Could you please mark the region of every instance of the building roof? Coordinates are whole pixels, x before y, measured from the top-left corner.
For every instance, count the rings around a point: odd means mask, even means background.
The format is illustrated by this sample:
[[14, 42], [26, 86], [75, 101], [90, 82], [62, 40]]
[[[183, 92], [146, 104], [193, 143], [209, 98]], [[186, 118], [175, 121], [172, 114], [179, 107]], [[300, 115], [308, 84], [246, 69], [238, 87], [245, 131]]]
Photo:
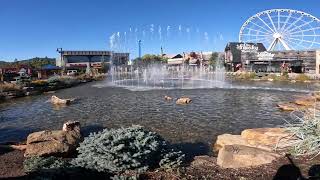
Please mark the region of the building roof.
[[170, 59], [181, 58], [184, 57], [180, 54], [165, 54], [164, 57]]

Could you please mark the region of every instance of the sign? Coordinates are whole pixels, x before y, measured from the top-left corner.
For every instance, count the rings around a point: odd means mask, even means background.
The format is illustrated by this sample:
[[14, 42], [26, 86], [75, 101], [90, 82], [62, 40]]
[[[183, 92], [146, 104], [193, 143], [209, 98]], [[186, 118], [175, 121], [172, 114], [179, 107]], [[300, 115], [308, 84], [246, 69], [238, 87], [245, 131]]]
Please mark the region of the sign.
[[258, 60], [273, 60], [273, 59], [275, 55], [275, 54], [270, 53], [270, 52], [265, 51], [263, 52], [259, 52], [257, 56], [258, 58]]
[[257, 52], [258, 50], [258, 46], [251, 44], [239, 44], [236, 46], [238, 47], [236, 48], [242, 52]]

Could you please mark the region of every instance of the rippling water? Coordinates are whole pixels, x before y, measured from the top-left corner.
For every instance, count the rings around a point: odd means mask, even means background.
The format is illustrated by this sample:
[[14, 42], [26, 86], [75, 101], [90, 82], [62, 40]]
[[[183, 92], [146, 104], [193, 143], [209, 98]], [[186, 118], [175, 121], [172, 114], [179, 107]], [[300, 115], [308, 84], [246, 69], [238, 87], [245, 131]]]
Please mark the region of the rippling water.
[[[266, 82], [262, 82], [243, 85], [238, 84], [238, 86], [248, 88], [230, 88], [226, 89], [222, 88], [204, 89], [163, 89], [144, 91], [132, 91], [124, 88], [103, 86], [99, 83], [91, 83], [68, 89], [58, 91], [56, 95], [63, 98], [79, 98], [74, 104], [66, 107], [57, 107], [47, 102], [51, 95], [44, 95], [22, 98], [6, 102], [0, 104], [0, 141], [6, 141], [21, 140], [25, 139], [28, 133], [38, 130], [51, 129], [61, 129], [64, 121], [71, 120], [76, 120], [80, 121], [85, 131], [89, 131], [94, 129], [127, 126], [134, 124], [138, 124], [159, 133], [167, 139], [173, 142], [183, 142], [194, 143], [199, 142], [212, 143], [216, 136], [223, 133], [240, 133], [243, 129], [261, 127], [272, 127], [283, 124], [285, 119], [290, 119], [290, 113], [280, 111], [276, 108], [276, 104], [281, 102], [293, 100], [295, 95], [302, 95], [307, 93], [314, 88], [306, 85], [286, 85]], [[174, 98], [184, 96], [188, 96], [193, 100], [192, 104], [184, 106], [176, 105], [174, 101], [168, 102], [164, 100], [165, 94]]]

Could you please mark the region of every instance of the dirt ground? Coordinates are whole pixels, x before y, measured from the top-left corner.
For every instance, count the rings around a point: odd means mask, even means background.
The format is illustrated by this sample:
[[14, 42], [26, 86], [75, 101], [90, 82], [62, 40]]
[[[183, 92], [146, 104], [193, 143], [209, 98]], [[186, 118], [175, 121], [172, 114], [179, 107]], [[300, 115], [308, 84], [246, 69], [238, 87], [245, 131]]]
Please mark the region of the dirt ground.
[[[172, 171], [153, 171], [142, 174], [140, 179], [154, 179], [158, 180], [167, 179], [224, 179], [232, 180], [234, 179], [245, 180], [276, 179], [296, 179], [297, 176], [301, 175], [305, 178], [308, 178], [310, 173], [316, 174], [316, 173], [320, 174], [320, 156], [311, 160], [310, 158], [306, 157], [293, 158], [294, 165], [293, 166], [286, 156], [275, 161], [271, 164], [261, 166], [252, 168], [232, 169], [221, 169], [216, 163], [216, 158], [208, 156], [197, 156], [193, 162], [185, 167]], [[28, 175], [23, 172], [23, 163], [24, 159], [23, 155], [23, 151], [6, 149], [7, 148], [0, 148], [0, 179], [31, 179]]]

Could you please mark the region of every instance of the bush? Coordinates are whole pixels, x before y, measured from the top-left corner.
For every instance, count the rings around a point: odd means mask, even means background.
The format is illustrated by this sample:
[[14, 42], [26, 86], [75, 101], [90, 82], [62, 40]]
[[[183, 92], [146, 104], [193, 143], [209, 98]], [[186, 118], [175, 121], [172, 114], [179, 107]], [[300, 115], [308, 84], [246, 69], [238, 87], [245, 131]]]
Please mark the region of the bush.
[[243, 72], [245, 73], [241, 73], [238, 77], [240, 79], [248, 80], [253, 79], [256, 77], [256, 73], [254, 72]]
[[61, 158], [51, 157], [36, 157], [36, 156], [34, 157], [26, 158], [23, 163], [24, 168], [25, 172], [32, 172], [39, 171], [45, 169], [55, 169], [64, 168], [69, 166], [69, 163], [65, 160]]
[[45, 80], [36, 80], [31, 82], [31, 86], [36, 87], [42, 87], [48, 85], [48, 82]]
[[127, 175], [116, 175], [112, 177], [111, 176], [111, 180], [139, 180], [140, 179], [139, 175], [129, 175], [131, 176]]
[[183, 162], [184, 162], [185, 156], [181, 151], [172, 151], [172, 150], [166, 153], [165, 152], [162, 158], [159, 163], [159, 166], [164, 169], [168, 169], [177, 168], [181, 166], [182, 166]]
[[11, 83], [0, 83], [0, 91], [4, 92], [9, 91], [17, 91], [21, 90], [21, 86]]
[[300, 74], [296, 76], [295, 79], [297, 81], [306, 81], [310, 80], [309, 76], [308, 76], [304, 74]]
[[77, 79], [73, 77], [67, 76], [54, 76], [50, 77], [47, 81], [50, 86], [72, 86], [78, 84], [80, 81]]
[[165, 152], [167, 152], [168, 146], [161, 136], [153, 132], [145, 130], [140, 126], [132, 126], [132, 127], [108, 130], [106, 129], [101, 132], [91, 134], [85, 138], [78, 149], [79, 155], [71, 163], [76, 166], [82, 167], [95, 170], [102, 172], [122, 172], [126, 170], [135, 170], [139, 172], [158, 166], [159, 162], [161, 162], [161, 157], [165, 157], [161, 164], [166, 164], [167, 166], [179, 164], [180, 161], [176, 163], [170, 163], [169, 161], [174, 158], [178, 154], [162, 155]]

